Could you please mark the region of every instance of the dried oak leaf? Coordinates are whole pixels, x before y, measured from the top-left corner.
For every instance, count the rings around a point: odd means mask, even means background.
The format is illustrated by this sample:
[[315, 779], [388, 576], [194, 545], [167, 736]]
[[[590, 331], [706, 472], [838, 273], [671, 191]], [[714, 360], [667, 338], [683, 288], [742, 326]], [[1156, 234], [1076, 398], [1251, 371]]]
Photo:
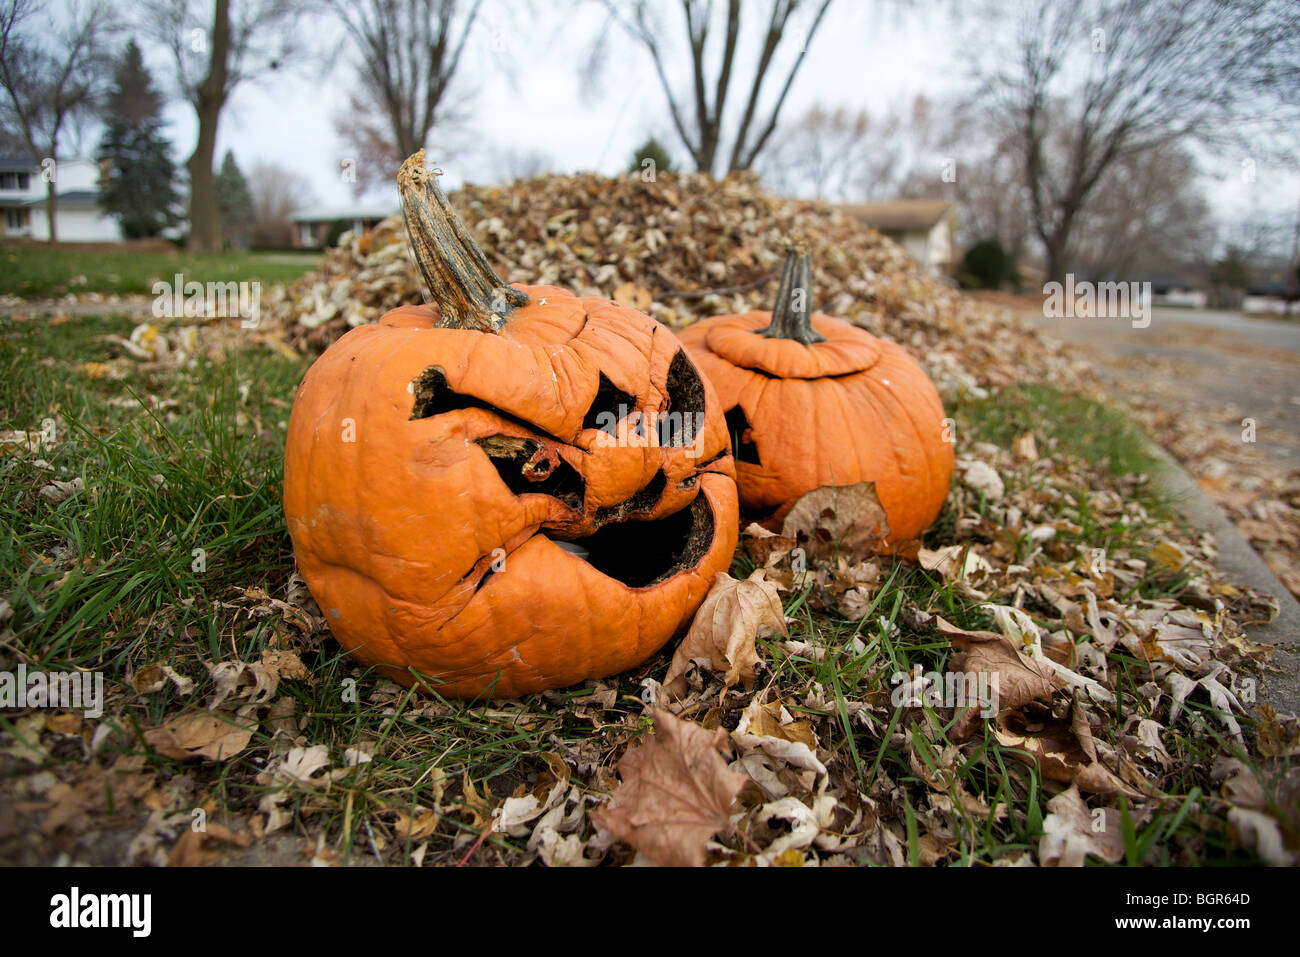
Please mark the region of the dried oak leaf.
[[1086, 857], [1090, 855], [1112, 863], [1120, 861], [1125, 854], [1120, 812], [1112, 808], [1090, 810], [1084, 803], [1077, 787], [1072, 786], [1046, 803], [1049, 812], [1043, 823], [1043, 834], [1039, 847], [1039, 860], [1043, 866], [1083, 866]]
[[784, 537], [797, 539], [811, 558], [844, 557], [852, 563], [876, 552], [881, 542], [889, 536], [889, 524], [885, 510], [878, 499], [874, 482], [864, 482], [841, 487], [827, 486], [812, 490], [799, 498], [784, 519], [781, 533]]
[[686, 672], [691, 660], [706, 659], [714, 670], [725, 671], [724, 690], [739, 681], [752, 688], [755, 666], [760, 660], [755, 644], [759, 631], [765, 627], [783, 635], [787, 634], [783, 610], [776, 585], [766, 580], [760, 568], [746, 580], [738, 580], [723, 572], [717, 573], [713, 585], [695, 617], [688, 633], [676, 650], [662, 686], [669, 695], [680, 698], [687, 693]]
[[1046, 662], [1026, 656], [1002, 634], [984, 631], [969, 631], [953, 625], [939, 616], [935, 616], [935, 625], [940, 634], [950, 637], [955, 653], [949, 661], [949, 670], [978, 676], [982, 673], [990, 676], [990, 686], [994, 693], [994, 703], [999, 709], [1016, 708], [1035, 700], [1049, 700], [1053, 690], [1059, 686], [1052, 668]]
[[222, 859], [223, 854], [216, 846], [222, 844], [243, 848], [249, 847], [252, 842], [251, 836], [243, 832], [235, 832], [216, 822], [206, 823], [205, 831], [196, 831], [191, 828], [184, 830], [168, 853], [167, 860], [168, 866], [208, 866]]
[[781, 536], [764, 528], [756, 523], [752, 523], [742, 531], [741, 544], [745, 551], [758, 567], [770, 567], [776, 565], [789, 554], [799, 543], [794, 539]]
[[727, 732], [721, 728], [711, 732], [660, 709], [652, 709], [656, 733], [623, 756], [618, 765], [621, 782], [612, 795], [610, 804], [592, 811], [592, 818], [598, 825], [661, 866], [702, 866], [706, 861], [706, 842], [717, 832], [728, 827], [730, 807], [746, 778], [728, 769], [723, 755], [729, 748]]
[[144, 740], [162, 755], [179, 760], [202, 759], [216, 761], [227, 760], [244, 750], [249, 745], [257, 723], [241, 709], [240, 713], [225, 712], [191, 712], [170, 718], [160, 726], [145, 731]]
[[993, 729], [997, 740], [1021, 761], [1036, 766], [1044, 778], [1071, 784], [1090, 793], [1122, 793], [1131, 798], [1140, 798], [1141, 794], [1128, 785], [1098, 760], [1095, 743], [1082, 710], [1076, 701], [1073, 718], [1069, 721], [1051, 718], [1036, 723], [1018, 711], [1010, 709], [1003, 712]]

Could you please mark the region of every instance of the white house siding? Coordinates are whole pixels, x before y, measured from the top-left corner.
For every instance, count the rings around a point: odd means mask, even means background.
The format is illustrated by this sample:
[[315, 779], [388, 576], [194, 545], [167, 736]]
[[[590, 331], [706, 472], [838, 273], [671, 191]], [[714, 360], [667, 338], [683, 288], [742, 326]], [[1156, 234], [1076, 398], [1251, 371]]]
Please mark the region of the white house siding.
[[[34, 164], [20, 171], [27, 174], [27, 189], [0, 187], [0, 206], [8, 208], [26, 208], [28, 226], [13, 228], [9, 227], [6, 220], [0, 223], [6, 236], [24, 236], [38, 240], [49, 240], [49, 230], [45, 204], [47, 185], [40, 166]], [[120, 226], [115, 218], [105, 215], [98, 207], [88, 207], [82, 203], [58, 203], [56, 211], [57, 240], [69, 242], [119, 242], [122, 238]], [[55, 185], [59, 194], [80, 191], [98, 191], [99, 167], [96, 162], [86, 159], [60, 160], [54, 168]]]
[[[57, 240], [61, 242], [117, 242], [122, 240], [120, 225], [115, 218], [105, 214], [97, 208], [72, 208], [56, 207]], [[43, 205], [30, 208], [31, 215], [30, 238], [43, 241], [49, 239], [48, 216]]]

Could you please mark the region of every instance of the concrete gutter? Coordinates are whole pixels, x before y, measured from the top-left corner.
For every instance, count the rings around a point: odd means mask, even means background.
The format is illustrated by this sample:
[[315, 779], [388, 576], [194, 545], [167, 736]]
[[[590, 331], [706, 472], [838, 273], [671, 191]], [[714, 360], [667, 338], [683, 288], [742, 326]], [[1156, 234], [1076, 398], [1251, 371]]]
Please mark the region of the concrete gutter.
[[1153, 471], [1153, 479], [1174, 498], [1181, 513], [1193, 526], [1214, 534], [1218, 548], [1218, 567], [1232, 583], [1247, 585], [1272, 595], [1279, 601], [1279, 615], [1270, 623], [1250, 626], [1248, 632], [1250, 639], [1273, 647], [1269, 671], [1265, 675], [1258, 690], [1257, 702], [1270, 705], [1279, 713], [1300, 714], [1300, 605], [1233, 525], [1225, 513], [1204, 494], [1191, 476], [1160, 447], [1152, 445], [1152, 453], [1167, 466]]

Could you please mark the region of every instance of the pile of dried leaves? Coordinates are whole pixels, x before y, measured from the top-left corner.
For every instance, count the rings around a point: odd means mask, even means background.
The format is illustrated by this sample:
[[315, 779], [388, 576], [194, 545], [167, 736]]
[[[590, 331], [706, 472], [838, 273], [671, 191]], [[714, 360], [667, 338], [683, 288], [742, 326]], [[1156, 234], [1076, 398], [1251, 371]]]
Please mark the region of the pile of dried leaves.
[[[719, 182], [701, 174], [666, 174], [644, 183], [638, 174], [614, 179], [589, 174], [521, 180], [501, 187], [466, 186], [449, 197], [499, 274], [511, 283], [560, 285], [579, 295], [610, 298], [632, 305], [674, 328], [706, 316], [771, 308], [786, 241], [799, 236], [812, 248], [815, 308], [907, 346], [946, 395], [1030, 379], [1068, 384], [1078, 378], [1079, 368], [995, 306], [978, 302], [925, 275], [899, 247], [868, 226], [824, 204], [782, 199], [765, 194], [752, 174], [734, 174]], [[326, 252], [321, 266], [286, 289], [272, 291], [266, 313], [295, 345], [321, 349], [353, 326], [371, 322], [395, 306], [425, 301], [425, 289], [412, 259], [401, 217], [394, 217]]]

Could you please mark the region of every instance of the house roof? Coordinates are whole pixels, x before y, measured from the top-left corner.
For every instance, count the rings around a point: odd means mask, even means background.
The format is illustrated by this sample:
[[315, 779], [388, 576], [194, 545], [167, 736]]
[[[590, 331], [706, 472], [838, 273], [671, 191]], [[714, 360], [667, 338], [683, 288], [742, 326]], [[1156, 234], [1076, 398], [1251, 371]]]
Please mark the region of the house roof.
[[332, 222], [338, 220], [381, 220], [396, 214], [398, 210], [389, 206], [364, 206], [310, 207], [295, 212], [290, 220], [297, 223], [310, 222]]
[[883, 203], [845, 204], [838, 207], [843, 211], [883, 231], [905, 231], [931, 228], [948, 215], [956, 212], [956, 204], [945, 200], [929, 199], [902, 199]]
[[[57, 194], [57, 205], [61, 207], [95, 207], [99, 205], [100, 195], [96, 190], [70, 190]], [[47, 198], [41, 198], [27, 201], [24, 205], [44, 207]]]

